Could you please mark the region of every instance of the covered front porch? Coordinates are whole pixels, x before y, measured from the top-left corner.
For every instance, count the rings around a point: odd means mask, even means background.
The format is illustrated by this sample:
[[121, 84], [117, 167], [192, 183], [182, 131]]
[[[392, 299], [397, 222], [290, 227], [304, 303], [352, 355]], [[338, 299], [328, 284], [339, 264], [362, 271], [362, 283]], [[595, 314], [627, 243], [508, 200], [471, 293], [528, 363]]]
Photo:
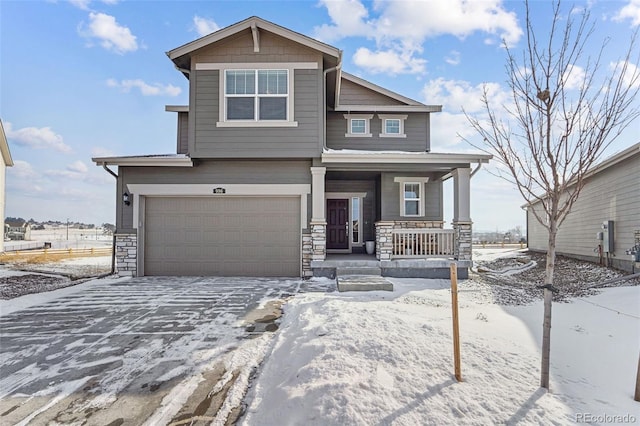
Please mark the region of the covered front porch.
[[[333, 152], [323, 154], [322, 162], [312, 165], [312, 213], [308, 231], [303, 236], [303, 272], [305, 276], [335, 276], [341, 268], [368, 269], [383, 276], [448, 278], [451, 261], [457, 263], [460, 278], [466, 277], [471, 263], [470, 181], [473, 174], [471, 163], [487, 162], [489, 156], [480, 155], [413, 153], [383, 153]], [[453, 220], [449, 229], [445, 225], [443, 209], [443, 180], [453, 179]]]

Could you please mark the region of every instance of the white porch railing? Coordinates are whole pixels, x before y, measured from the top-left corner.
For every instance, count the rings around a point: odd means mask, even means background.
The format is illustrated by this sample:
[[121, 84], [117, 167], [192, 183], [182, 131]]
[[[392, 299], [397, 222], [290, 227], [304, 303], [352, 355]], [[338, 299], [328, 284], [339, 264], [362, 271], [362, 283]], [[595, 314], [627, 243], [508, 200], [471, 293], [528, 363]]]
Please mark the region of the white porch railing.
[[408, 258], [406, 259], [433, 257], [452, 257], [454, 253], [455, 238], [453, 229], [441, 229], [419, 228], [417, 229], [396, 229], [392, 230], [392, 243], [393, 247], [391, 257], [397, 259]]

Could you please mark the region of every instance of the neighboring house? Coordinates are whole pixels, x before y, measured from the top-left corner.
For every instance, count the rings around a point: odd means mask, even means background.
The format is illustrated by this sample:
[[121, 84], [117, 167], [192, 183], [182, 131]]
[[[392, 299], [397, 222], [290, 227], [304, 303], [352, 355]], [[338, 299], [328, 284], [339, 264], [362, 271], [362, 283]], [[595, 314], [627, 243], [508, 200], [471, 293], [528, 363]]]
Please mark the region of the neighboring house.
[[[610, 265], [621, 270], [633, 271], [634, 265], [633, 256], [627, 253], [634, 245], [640, 244], [640, 142], [609, 158], [593, 168], [588, 174], [583, 188], [571, 211], [559, 229], [556, 241], [557, 253], [576, 258]], [[531, 209], [540, 208], [539, 202], [527, 207], [528, 248], [535, 251], [546, 252], [548, 232], [535, 218]]]
[[31, 226], [29, 223], [22, 221], [18, 222], [6, 221], [5, 224], [5, 236], [10, 240], [31, 240]]
[[[341, 71], [342, 51], [254, 16], [168, 52], [169, 59], [190, 82], [189, 106], [166, 106], [166, 110], [178, 113], [177, 154], [167, 155], [92, 158], [117, 178], [116, 235], [118, 272], [123, 275], [205, 275], [292, 276], [331, 275], [339, 262], [375, 243], [375, 257], [370, 256], [386, 276], [448, 276], [450, 258], [458, 261], [459, 273], [466, 274], [471, 262], [470, 180], [473, 164], [487, 163], [490, 155], [431, 153], [430, 116], [442, 107], [423, 104]], [[443, 218], [443, 180], [454, 179], [454, 228], [446, 230]], [[117, 175], [107, 166], [118, 166]]]
[[[6, 168], [13, 166], [13, 162], [6, 137], [1, 118], [0, 121], [0, 154], [2, 158], [0, 162], [0, 212], [4, 222], [5, 214], [6, 186]], [[4, 237], [0, 241], [0, 252], [4, 252]]]

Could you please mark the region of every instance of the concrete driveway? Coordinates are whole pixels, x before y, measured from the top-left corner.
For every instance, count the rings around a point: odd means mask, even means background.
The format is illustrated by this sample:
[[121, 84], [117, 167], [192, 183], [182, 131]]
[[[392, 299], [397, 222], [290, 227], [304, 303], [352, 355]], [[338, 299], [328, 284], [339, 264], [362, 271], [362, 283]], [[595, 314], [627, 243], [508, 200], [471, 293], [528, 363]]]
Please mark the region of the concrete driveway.
[[73, 294], [0, 317], [0, 424], [94, 424], [114, 426], [124, 424], [188, 424], [198, 418], [208, 424], [226, 403], [225, 416], [236, 414], [241, 403], [229, 404], [229, 390], [240, 381], [248, 381], [252, 370], [261, 360], [268, 347], [269, 336], [260, 332], [277, 328], [273, 321], [279, 310], [278, 303], [260, 304], [266, 299], [282, 299], [301, 290], [301, 280], [182, 277], [147, 277], [106, 281], [97, 280]]

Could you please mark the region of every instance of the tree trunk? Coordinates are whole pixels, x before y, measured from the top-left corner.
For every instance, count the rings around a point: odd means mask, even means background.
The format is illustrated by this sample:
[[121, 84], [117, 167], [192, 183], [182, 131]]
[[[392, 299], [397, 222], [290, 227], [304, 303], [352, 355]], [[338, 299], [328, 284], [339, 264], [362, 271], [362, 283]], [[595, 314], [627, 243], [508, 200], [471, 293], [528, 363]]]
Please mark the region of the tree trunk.
[[[550, 346], [551, 324], [552, 300], [552, 291], [546, 287], [544, 290], [544, 309], [543, 330], [542, 353], [541, 378], [541, 387], [550, 390], [549, 380], [550, 364]], [[556, 236], [557, 230], [554, 222], [550, 227], [548, 244], [548, 248], [546, 256], [545, 285], [552, 285], [554, 272], [555, 262]]]

